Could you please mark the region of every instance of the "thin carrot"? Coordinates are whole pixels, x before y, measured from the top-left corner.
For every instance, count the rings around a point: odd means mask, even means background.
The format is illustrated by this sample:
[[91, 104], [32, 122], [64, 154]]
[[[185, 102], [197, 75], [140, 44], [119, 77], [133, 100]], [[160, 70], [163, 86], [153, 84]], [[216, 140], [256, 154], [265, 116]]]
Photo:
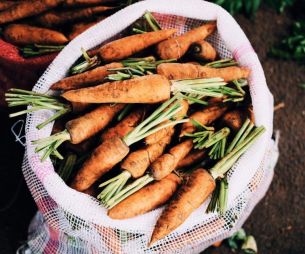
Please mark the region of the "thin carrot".
[[37, 23], [43, 26], [50, 27], [62, 25], [68, 23], [82, 19], [89, 18], [90, 18], [95, 15], [103, 13], [110, 10], [114, 9], [116, 7], [102, 6], [94, 6], [96, 7], [91, 7], [80, 9], [75, 10], [55, 11], [50, 11], [37, 17], [36, 20]]
[[216, 59], [217, 53], [215, 49], [209, 42], [202, 40], [197, 42], [196, 42], [191, 45], [190, 50], [189, 50], [191, 55], [195, 57], [196, 59], [200, 60], [204, 60], [213, 61]]
[[17, 3], [19, 2], [10, 1], [6, 1], [4, 0], [0, 2], [0, 11], [2, 11], [7, 9], [11, 7]]
[[167, 176], [168, 175], [177, 168], [178, 163], [188, 154], [193, 147], [193, 141], [190, 139], [188, 139], [170, 149], [168, 153], [166, 153], [161, 156], [151, 164], [150, 168], [153, 176], [155, 180], [160, 180]]
[[167, 235], [174, 230], [184, 222], [191, 214], [195, 210], [202, 204], [215, 188], [215, 182], [213, 178], [205, 169], [199, 168], [191, 173], [186, 183], [182, 185], [174, 199], [170, 201], [169, 205], [165, 209], [162, 213], [157, 222], [150, 241], [149, 246]]
[[113, 63], [107, 64], [85, 72], [68, 77], [65, 78], [53, 84], [50, 88], [50, 89], [55, 90], [68, 90], [81, 88], [89, 86], [96, 83], [101, 82], [110, 74], [114, 72], [107, 70], [109, 69], [116, 68], [120, 68], [123, 67], [121, 63], [117, 63]]
[[38, 44], [43, 45], [60, 45], [64, 44], [68, 42], [68, 40], [65, 35], [57, 31], [44, 28], [36, 27], [23, 24], [12, 24], [5, 28], [3, 33], [5, 40], [13, 44], [18, 45]]
[[208, 36], [215, 31], [216, 27], [216, 23], [214, 22], [210, 22], [210, 23], [202, 25], [202, 26], [195, 28], [179, 36], [175, 37], [169, 39], [159, 43], [157, 46], [157, 52], [161, 59], [180, 59], [187, 51], [192, 43], [205, 39]]
[[[174, 127], [173, 126], [171, 127], [165, 128], [145, 138], [145, 143], [148, 145], [153, 144], [159, 141], [168, 135]], [[174, 119], [177, 120], [184, 118], [185, 114], [186, 116], [189, 108], [189, 105], [187, 101], [186, 100], [182, 100], [181, 103], [183, 107], [182, 107], [181, 111], [177, 113], [178, 114], [174, 116]], [[163, 124], [166, 124], [166, 121], [165, 123], [161, 123], [160, 126]]]
[[219, 105], [214, 105], [203, 108], [203, 110], [193, 113], [190, 117], [191, 121], [184, 124], [183, 124], [180, 136], [182, 137], [183, 136], [187, 133], [193, 133], [196, 129], [196, 127], [192, 121], [196, 121], [202, 125], [209, 125], [221, 116], [228, 108], [228, 106], [224, 104], [217, 104]]
[[105, 83], [94, 87], [84, 88], [76, 90], [73, 90], [63, 93], [62, 96], [69, 101], [79, 102], [94, 103], [156, 103], [164, 101], [170, 98], [170, 83], [167, 79], [160, 75], [149, 75], [141, 77], [128, 80], [118, 81]]
[[166, 203], [172, 196], [175, 192], [182, 180], [176, 175], [172, 173], [160, 181], [156, 181], [146, 186], [133, 194], [112, 208], [108, 212], [108, 216], [113, 219], [126, 219], [134, 217], [143, 214], [152, 210]]
[[99, 50], [99, 55], [101, 59], [107, 62], [115, 61], [123, 59], [143, 50], [144, 49], [168, 38], [174, 34], [178, 30], [174, 29], [168, 29], [164, 30], [149, 32], [142, 34], [138, 34], [129, 36], [110, 42], [103, 46]]
[[112, 138], [116, 136], [122, 138], [135, 128], [138, 124], [140, 122], [144, 119], [146, 112], [146, 107], [142, 107], [132, 112], [116, 125], [113, 127], [106, 130], [101, 136], [101, 140], [103, 141]]
[[21, 1], [0, 13], [0, 24], [8, 23], [13, 21], [32, 16], [36, 15], [53, 8], [61, 4], [62, 0], [30, 0], [28, 1]]
[[250, 70], [246, 67], [240, 67], [234, 66], [222, 68], [214, 68], [205, 66], [189, 64], [169, 63], [163, 63], [157, 66], [157, 74], [163, 75], [169, 79], [184, 79], [207, 78], [214, 78], [216, 77], [223, 78], [225, 82], [232, 81], [237, 79], [248, 78], [250, 74]]
[[181, 160], [179, 162], [177, 166], [177, 169], [186, 168], [191, 166], [203, 160], [203, 159], [207, 154], [205, 150], [196, 150], [192, 151]]

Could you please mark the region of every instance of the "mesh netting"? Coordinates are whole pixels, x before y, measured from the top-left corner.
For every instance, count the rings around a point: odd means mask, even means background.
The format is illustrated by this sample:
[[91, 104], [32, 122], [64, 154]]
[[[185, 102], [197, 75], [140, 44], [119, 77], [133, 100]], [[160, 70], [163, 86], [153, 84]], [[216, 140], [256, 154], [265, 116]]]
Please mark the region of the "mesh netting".
[[238, 25], [230, 15], [221, 8], [213, 4], [199, 0], [174, 0], [170, 1], [154, 0], [148, 0], [129, 6], [101, 22], [72, 41], [58, 56], [35, 85], [34, 90], [40, 92], [47, 92], [51, 84], [59, 80], [65, 76], [69, 68], [80, 56], [80, 48], [90, 49], [119, 34], [142, 15], [147, 10], [154, 12], [155, 16], [163, 28], [175, 27], [182, 33], [209, 20], [217, 20], [217, 31], [208, 39], [217, 50], [221, 58], [234, 57], [241, 65], [249, 67], [252, 71], [249, 84], [256, 124], [265, 126], [267, 131], [238, 161], [229, 172], [228, 176], [229, 186], [228, 209], [223, 216], [216, 213], [204, 214], [208, 201], [199, 208], [188, 218], [186, 222], [171, 234], [150, 248], [146, 247], [156, 221], [162, 211], [161, 208], [135, 218], [120, 221], [110, 219], [106, 213], [106, 209], [100, 206], [97, 200], [89, 195], [78, 192], [68, 187], [56, 173], [50, 159], [41, 162], [30, 141], [49, 136], [52, 128], [52, 123], [41, 130], [37, 130], [35, 126], [52, 115], [53, 111], [40, 111], [28, 115], [26, 127], [26, 152], [24, 160], [23, 170], [27, 183], [39, 210], [31, 226], [28, 244], [34, 253], [116, 253], [197, 253], [215, 242], [228, 236], [242, 224], [258, 201], [263, 197], [272, 178], [274, 163], [277, 154], [275, 144], [271, 141], [273, 109], [273, 99], [267, 87], [263, 71], [259, 61], [248, 40]]

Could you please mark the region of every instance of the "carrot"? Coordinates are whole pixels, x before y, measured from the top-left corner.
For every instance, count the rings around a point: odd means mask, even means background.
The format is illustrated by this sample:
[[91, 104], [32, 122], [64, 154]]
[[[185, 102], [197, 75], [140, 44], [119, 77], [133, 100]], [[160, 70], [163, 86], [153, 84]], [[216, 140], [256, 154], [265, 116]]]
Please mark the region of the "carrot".
[[107, 70], [110, 69], [115, 68], [119, 68], [123, 67], [121, 63], [114, 63], [116, 62], [101, 66], [91, 70], [65, 78], [53, 84], [50, 88], [50, 89], [55, 90], [66, 90], [82, 88], [96, 83], [101, 82], [110, 74], [113, 72]]
[[78, 113], [83, 112], [91, 107], [93, 104], [86, 103], [72, 102], [71, 104], [73, 113]]
[[223, 125], [228, 127], [232, 129], [232, 130], [236, 132], [237, 131], [241, 128], [246, 118], [246, 117], [245, 113], [241, 110], [239, 109], [235, 109], [224, 114], [222, 118]]
[[63, 0], [31, 0], [27, 1], [21, 1], [0, 13], [0, 24], [2, 24], [10, 22], [24, 18], [36, 15], [53, 8], [59, 5], [62, 1]]
[[103, 141], [112, 138], [116, 136], [122, 138], [135, 128], [138, 124], [138, 123], [142, 121], [146, 113], [146, 108], [142, 107], [132, 112], [121, 121], [115, 126], [106, 130], [101, 136], [101, 140]]
[[162, 59], [180, 59], [187, 51], [192, 43], [205, 39], [208, 36], [215, 31], [216, 27], [216, 23], [214, 22], [210, 22], [212, 23], [205, 24], [199, 27], [193, 29], [179, 36], [165, 40], [166, 41], [160, 42], [157, 46], [157, 53], [160, 57]]
[[218, 241], [214, 243], [213, 242], [213, 247], [217, 248], [221, 246], [222, 242], [223, 241]]
[[108, 3], [117, 2], [117, 0], [64, 0], [64, 6], [71, 7], [87, 6], [103, 4]]
[[[164, 128], [157, 132], [145, 138], [145, 143], [149, 145], [152, 144], [153, 144], [159, 141], [168, 135], [174, 127], [167, 127], [169, 128]], [[185, 114], [186, 115], [189, 108], [189, 105], [187, 101], [186, 100], [182, 100], [181, 103], [183, 107], [181, 111], [177, 113], [178, 114], [173, 117], [177, 120], [184, 118]], [[159, 125], [165, 124], [167, 123], [162, 123]]]
[[181, 160], [179, 162], [177, 166], [177, 169], [186, 168], [192, 165], [193, 165], [198, 162], [202, 161], [203, 159], [206, 155], [206, 151], [204, 150], [195, 150], [193, 151], [192, 151]]
[[96, 6], [94, 7], [90, 7], [81, 9], [64, 11], [50, 11], [44, 14], [43, 14], [36, 18], [36, 22], [41, 25], [48, 27], [58, 26], [78, 20], [83, 19], [90, 18], [95, 15], [103, 13], [110, 10], [114, 9], [116, 7], [102, 6]]
[[107, 62], [115, 61], [123, 59], [143, 50], [144, 49], [155, 44], [168, 38], [172, 35], [178, 31], [175, 29], [168, 29], [164, 30], [149, 32], [142, 34], [138, 34], [125, 37], [111, 42], [106, 44], [99, 49], [99, 55], [101, 59]]
[[68, 91], [62, 94], [62, 96], [69, 101], [79, 102], [94, 103], [156, 103], [161, 102], [167, 100], [170, 96], [170, 83], [167, 79], [160, 75], [150, 75], [141, 77], [128, 80], [118, 81], [105, 83], [94, 87], [84, 88], [81, 89]]
[[[209, 125], [221, 116], [228, 108], [228, 106], [223, 104], [218, 104], [220, 105], [215, 105], [206, 107], [202, 110], [194, 113], [190, 116], [190, 119], [194, 120], [201, 124], [202, 125]], [[180, 137], [184, 136], [187, 133], [193, 133], [196, 129], [196, 127], [191, 120], [188, 122], [183, 124], [181, 132]]]
[[79, 35], [84, 32], [91, 27], [95, 25], [104, 19], [106, 18], [104, 17], [102, 17], [95, 21], [91, 22], [84, 22], [78, 23], [72, 26], [71, 32], [70, 32], [68, 36], [69, 40], [72, 40]]
[[96, 191], [94, 187], [95, 186], [92, 186], [86, 190], [83, 191], [84, 193], [89, 195], [93, 197], [96, 195]]
[[9, 1], [1, 1], [0, 4], [0, 11], [6, 10], [7, 9], [11, 7], [17, 3], [19, 2]]
[[160, 181], [156, 181], [146, 186], [133, 194], [112, 208], [108, 212], [108, 216], [113, 219], [126, 219], [134, 217], [143, 214], [152, 210], [164, 204], [169, 200], [176, 190], [181, 182], [180, 178], [176, 175], [172, 173], [167, 176]]
[[174, 199], [170, 201], [169, 205], [165, 208], [158, 220], [155, 226], [149, 245], [150, 246], [157, 241], [164, 237], [170, 233], [183, 223], [191, 214], [195, 210], [202, 204], [213, 191], [216, 185], [213, 178], [205, 169], [199, 168], [191, 173], [186, 183], [182, 185]]
[[61, 45], [67, 43], [68, 39], [61, 33], [53, 30], [26, 25], [22, 24], [12, 24], [5, 28], [3, 34], [5, 39], [9, 42], [16, 45], [39, 44], [44, 45]]
[[193, 141], [190, 139], [188, 139], [170, 149], [169, 152], [164, 154], [152, 163], [150, 167], [152, 172], [153, 177], [157, 180], [161, 180], [162, 179], [168, 175], [174, 170], [175, 170], [180, 160], [182, 160], [190, 151], [193, 147]]
[[206, 41], [202, 40], [203, 41], [199, 41], [192, 44], [190, 48], [190, 54], [192, 55], [197, 59], [202, 60], [206, 60], [213, 61], [216, 59], [217, 53], [215, 49], [211, 44]]
[[35, 152], [45, 151], [41, 159], [42, 160], [46, 159], [50, 155], [54, 155], [60, 159], [64, 158], [58, 153], [57, 149], [64, 141], [69, 141], [73, 144], [78, 144], [91, 137], [102, 129], [109, 124], [112, 119], [124, 106], [123, 104], [117, 104], [113, 105], [102, 105], [80, 117], [69, 121], [66, 124], [66, 129], [63, 131], [49, 137], [34, 141], [32, 143], [37, 145]]
[[205, 66], [189, 64], [169, 63], [163, 63], [157, 66], [157, 74], [163, 75], [169, 79], [183, 79], [206, 78], [214, 78], [216, 77], [223, 78], [225, 82], [233, 81], [237, 79], [248, 78], [250, 74], [250, 70], [246, 67], [240, 67], [234, 66], [222, 68], [214, 68]]
[[71, 150], [78, 154], [78, 155], [82, 155], [91, 151], [94, 147], [96, 143], [96, 140], [94, 136], [91, 137], [85, 140], [80, 143], [76, 144], [73, 144], [69, 142], [66, 143], [65, 146], [66, 149]]

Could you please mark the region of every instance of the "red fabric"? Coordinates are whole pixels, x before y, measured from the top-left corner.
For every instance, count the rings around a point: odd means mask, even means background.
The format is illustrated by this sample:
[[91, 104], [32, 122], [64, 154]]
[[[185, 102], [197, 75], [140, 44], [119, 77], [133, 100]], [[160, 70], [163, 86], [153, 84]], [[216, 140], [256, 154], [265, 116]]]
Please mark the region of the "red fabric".
[[36, 57], [26, 59], [21, 56], [17, 47], [0, 39], [0, 107], [7, 107], [4, 98], [4, 94], [8, 89], [13, 87], [18, 88], [27, 89], [31, 89], [38, 79], [43, 72], [52, 61], [56, 57], [57, 53]]

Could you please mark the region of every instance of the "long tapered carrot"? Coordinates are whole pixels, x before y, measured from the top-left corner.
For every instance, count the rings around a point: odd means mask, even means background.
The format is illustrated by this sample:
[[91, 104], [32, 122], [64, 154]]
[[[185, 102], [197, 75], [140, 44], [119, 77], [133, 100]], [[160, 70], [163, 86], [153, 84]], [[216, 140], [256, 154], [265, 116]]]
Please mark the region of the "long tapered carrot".
[[53, 84], [50, 88], [50, 89], [55, 90], [66, 90], [77, 89], [89, 86], [103, 81], [105, 77], [106, 77], [113, 72], [107, 70], [109, 69], [116, 68], [120, 68], [124, 66], [120, 63], [118, 63], [114, 62], [114, 63], [107, 64], [88, 71], [65, 78]]
[[113, 219], [126, 219], [134, 217], [143, 214], [152, 210], [166, 203], [172, 196], [175, 192], [182, 180], [176, 175], [172, 173], [160, 181], [156, 181], [146, 186], [133, 194], [109, 210], [108, 213], [109, 217]]
[[13, 21], [32, 16], [36, 15], [53, 8], [61, 4], [62, 0], [30, 0], [28, 1], [21, 1], [0, 13], [0, 24], [8, 23]]
[[96, 7], [91, 7], [74, 10], [54, 11], [50, 11], [44, 14], [43, 14], [36, 18], [36, 22], [41, 25], [48, 27], [58, 26], [67, 23], [86, 18], [89, 18], [95, 15], [103, 13], [110, 10], [114, 9], [116, 7], [104, 6], [94, 6]]
[[138, 34], [125, 37], [111, 42], [106, 44], [99, 49], [99, 55], [104, 61], [108, 62], [120, 60], [128, 57], [136, 53], [141, 51], [146, 48], [166, 39], [178, 31], [175, 29], [168, 29], [164, 30], [149, 32], [142, 34]]
[[196, 59], [201, 60], [206, 60], [213, 61], [216, 59], [217, 53], [215, 49], [209, 42], [203, 40], [195, 42], [191, 45], [190, 50], [189, 49], [191, 55], [195, 57]]
[[171, 200], [169, 204], [162, 213], [157, 222], [150, 241], [149, 246], [164, 237], [170, 233], [182, 224], [191, 214], [195, 210], [202, 204], [213, 191], [215, 188], [215, 181], [211, 175], [204, 169], [201, 168], [196, 170], [191, 173], [187, 182], [181, 186], [176, 196]]
[[[228, 108], [228, 106], [224, 104], [221, 104], [217, 105], [213, 105], [206, 107], [202, 110], [194, 113], [190, 116], [190, 119], [194, 120], [201, 124], [202, 125], [208, 125], [215, 121], [217, 119], [222, 115], [223, 115]], [[189, 122], [182, 125], [182, 128], [180, 136], [182, 137], [183, 136], [187, 133], [193, 133], [196, 129], [196, 127], [192, 121], [189, 121]]]
[[5, 28], [3, 32], [4, 38], [9, 42], [16, 45], [41, 44], [39, 45], [60, 45], [64, 44], [68, 42], [68, 40], [65, 35], [57, 31], [44, 28], [36, 27], [23, 24], [12, 24]]
[[157, 52], [161, 59], [178, 59], [182, 57], [187, 51], [192, 43], [205, 39], [208, 36], [213, 32], [214, 32], [216, 28], [216, 23], [214, 22], [210, 22], [212, 23], [205, 24], [199, 27], [193, 29], [179, 36], [175, 37], [169, 39], [159, 43], [157, 46]]
[[170, 98], [170, 82], [164, 77], [160, 75], [149, 75], [141, 77], [127, 80], [104, 83], [104, 84], [93, 87], [85, 88], [74, 90], [68, 91], [62, 94], [63, 97], [69, 101], [79, 102], [94, 103], [156, 103], [164, 101]]
[[153, 176], [155, 180], [160, 180], [168, 175], [174, 170], [175, 170], [180, 160], [182, 160], [190, 151], [193, 147], [193, 141], [190, 139], [188, 139], [170, 149], [168, 153], [166, 153], [161, 156], [151, 164], [150, 168]]
[[112, 138], [116, 136], [122, 138], [135, 128], [138, 124], [140, 122], [144, 119], [146, 112], [146, 107], [142, 107], [132, 112], [122, 120], [115, 126], [106, 130], [101, 136], [101, 140], [103, 141]]
[[125, 105], [123, 104], [116, 104], [114, 105], [102, 105], [98, 107], [90, 112], [78, 118], [71, 120], [67, 122], [66, 127], [71, 137], [70, 143], [77, 144], [81, 142], [94, 135], [107, 125], [108, 125], [115, 115], [121, 110], [122, 110]]
[[177, 63], [163, 63], [157, 66], [157, 73], [166, 77], [171, 80], [176, 79], [182, 79], [205, 78], [214, 78], [216, 77], [223, 78], [225, 82], [232, 81], [237, 79], [248, 78], [250, 74], [250, 70], [246, 67], [240, 67], [234, 66], [222, 68], [215, 68], [204, 66], [191, 64], [187, 63], [183, 64]]
[[2, 11], [9, 8], [18, 3], [19, 2], [9, 1], [1, 1], [0, 4], [0, 11]]
[[203, 159], [207, 154], [205, 150], [196, 150], [192, 151], [181, 160], [179, 162], [177, 166], [177, 169], [186, 168], [195, 164], [203, 160]]
[[[153, 144], [159, 141], [168, 135], [174, 127], [170, 126], [172, 127], [165, 128], [145, 138], [145, 143], [148, 145]], [[176, 113], [178, 114], [173, 117], [177, 120], [184, 118], [185, 114], [186, 116], [189, 108], [189, 105], [187, 101], [186, 100], [182, 100], [181, 103], [183, 107], [180, 112]], [[162, 123], [159, 125], [165, 124], [167, 123]]]

